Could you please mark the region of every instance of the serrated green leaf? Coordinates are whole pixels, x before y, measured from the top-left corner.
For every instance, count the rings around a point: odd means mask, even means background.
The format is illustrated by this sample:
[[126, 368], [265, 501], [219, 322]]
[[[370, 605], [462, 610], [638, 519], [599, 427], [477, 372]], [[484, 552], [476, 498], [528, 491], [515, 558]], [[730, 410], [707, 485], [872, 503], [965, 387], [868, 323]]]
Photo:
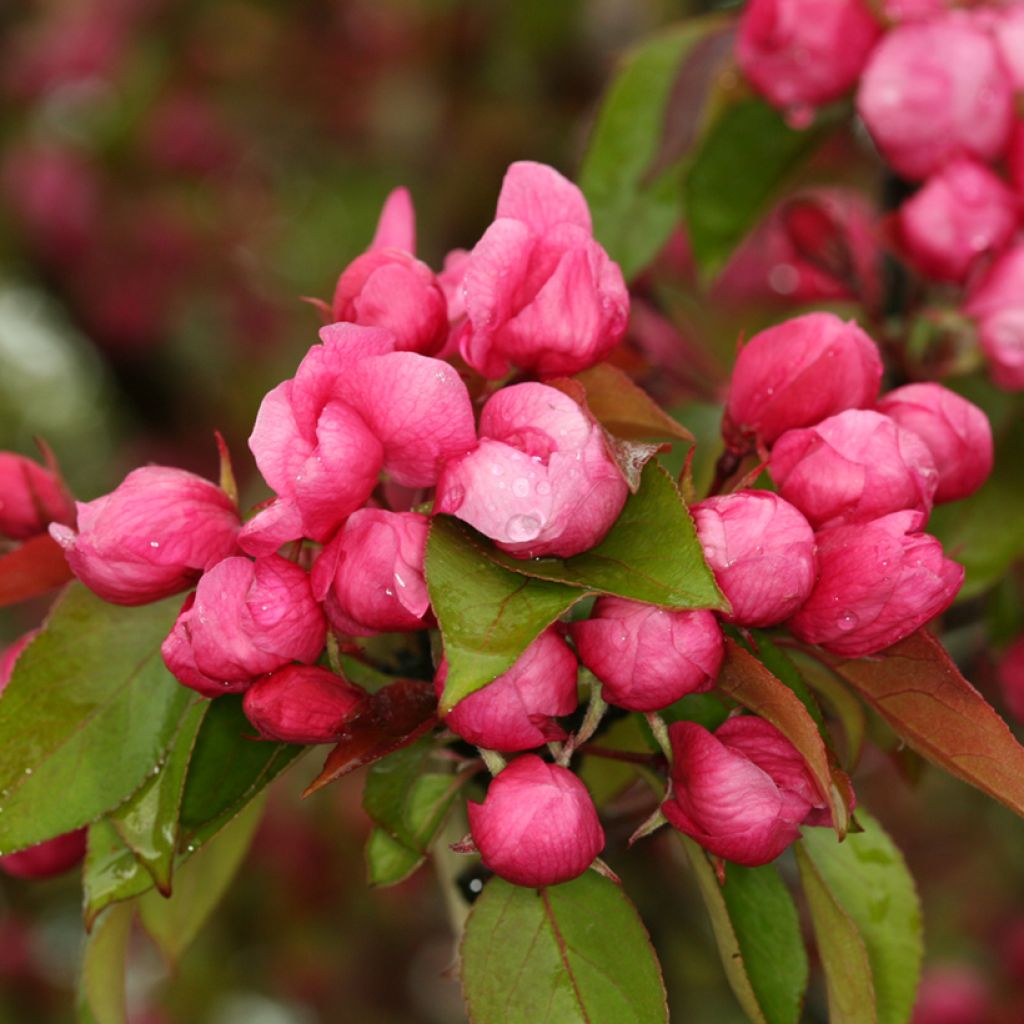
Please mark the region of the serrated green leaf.
[[841, 844], [825, 829], [806, 827], [803, 831], [805, 851], [836, 902], [856, 925], [866, 948], [874, 982], [878, 1024], [905, 1024], [913, 1007], [922, 958], [922, 919], [916, 889], [901, 854], [876, 821], [861, 807], [855, 812], [864, 831], [849, 834]]
[[152, 877], [158, 889], [169, 891], [179, 830], [179, 814], [185, 779], [196, 738], [210, 703], [199, 699], [186, 710], [177, 734], [166, 758], [155, 775], [124, 804], [109, 815], [108, 820], [122, 840]]
[[187, 774], [181, 803], [179, 847], [200, 845], [227, 823], [272, 780], [289, 766], [306, 748], [296, 745], [262, 741], [255, 738], [255, 731], [243, 713], [241, 698], [235, 695], [226, 695], [211, 702], [196, 739]]
[[866, 948], [855, 923], [838, 903], [801, 844], [796, 843], [795, 853], [814, 929], [827, 987], [830, 1024], [876, 1024], [874, 984]]
[[461, 975], [468, 1013], [474, 1024], [538, 1024], [544, 1020], [564, 1024], [657, 1024], [669, 1020], [660, 969], [646, 931], [632, 903], [618, 885], [591, 871], [570, 882], [541, 889], [520, 888], [495, 877], [488, 882], [468, 917], [461, 949]]
[[368, 839], [365, 851], [368, 881], [371, 886], [384, 887], [400, 883], [412, 875], [425, 860], [425, 855], [412, 850], [380, 828], [373, 828]]
[[448, 672], [441, 711], [450, 710], [457, 702], [507, 671], [536, 636], [584, 596], [579, 588], [528, 578], [500, 567], [471, 542], [463, 525], [447, 517], [438, 515], [432, 519], [426, 550], [426, 574], [431, 602], [443, 636]]
[[821, 117], [814, 127], [801, 131], [793, 130], [784, 121], [781, 113], [761, 99], [752, 98], [743, 100], [725, 108], [710, 127], [695, 154], [684, 184], [684, 216], [694, 257], [704, 277], [709, 279], [722, 268], [736, 247], [754, 226], [793, 167], [818, 144], [827, 125]]
[[265, 798], [261, 796], [249, 802], [241, 812], [212, 839], [177, 869], [173, 894], [168, 899], [154, 889], [143, 895], [138, 902], [140, 921], [170, 963], [175, 965], [225, 893], [245, 857], [262, 816]]
[[164, 667], [159, 648], [180, 609], [179, 597], [133, 609], [109, 604], [74, 582], [55, 605], [42, 632], [31, 642], [20, 657], [4, 694], [0, 730], [0, 846], [5, 853], [80, 827], [117, 806], [142, 785], [173, 738], [190, 693]]
[[112, 907], [104, 912], [95, 924], [86, 946], [80, 982], [78, 1002], [78, 1024], [126, 1024], [125, 996], [125, 980], [127, 951], [135, 909], [134, 903], [123, 903]]
[[87, 838], [87, 850], [83, 868], [83, 914], [86, 926], [91, 929], [102, 911], [113, 904], [130, 900], [154, 887], [153, 878], [123, 841], [112, 825], [105, 817], [89, 827]]
[[[681, 219], [681, 183], [686, 151], [670, 155], [666, 166], [657, 166], [664, 135], [671, 124], [667, 119], [668, 107], [684, 64], [695, 47], [726, 24], [722, 18], [691, 19], [656, 36], [629, 52], [606, 94], [579, 174], [579, 183], [587, 197], [593, 217], [595, 235], [630, 280], [651, 261]], [[692, 116], [693, 96], [689, 95], [689, 110], [679, 111], [677, 119]]]

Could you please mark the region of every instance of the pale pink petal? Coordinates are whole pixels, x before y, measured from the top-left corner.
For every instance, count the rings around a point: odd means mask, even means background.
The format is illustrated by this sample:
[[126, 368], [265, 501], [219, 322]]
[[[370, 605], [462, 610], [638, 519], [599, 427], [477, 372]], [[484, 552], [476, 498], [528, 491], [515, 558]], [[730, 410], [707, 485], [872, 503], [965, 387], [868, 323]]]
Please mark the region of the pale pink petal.
[[298, 539], [303, 536], [302, 518], [295, 504], [289, 499], [276, 499], [247, 522], [242, 528], [238, 536], [238, 543], [242, 550], [253, 556], [265, 556], [275, 552], [284, 544]]
[[416, 230], [415, 213], [410, 191], [404, 187], [397, 187], [389, 194], [383, 205], [374, 236], [369, 248], [375, 250], [386, 248], [396, 249], [415, 254], [416, 250]]
[[585, 197], [579, 188], [551, 167], [531, 161], [520, 161], [510, 165], [504, 179], [496, 210], [496, 218], [510, 218], [522, 221], [535, 233], [543, 234], [562, 222], [574, 224], [590, 233], [591, 229], [591, 217]]

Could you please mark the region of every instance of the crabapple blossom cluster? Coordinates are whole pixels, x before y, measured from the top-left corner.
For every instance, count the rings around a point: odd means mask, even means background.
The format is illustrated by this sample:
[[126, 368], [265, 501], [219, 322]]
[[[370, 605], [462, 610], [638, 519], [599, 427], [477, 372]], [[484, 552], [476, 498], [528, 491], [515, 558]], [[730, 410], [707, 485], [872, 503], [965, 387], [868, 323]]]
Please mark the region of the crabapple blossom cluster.
[[[224, 489], [184, 471], [154, 466], [134, 470], [113, 493], [77, 506], [77, 528], [65, 507], [53, 504], [50, 529], [77, 576], [106, 600], [131, 606], [188, 591], [161, 653], [176, 679], [206, 697], [241, 693], [243, 710], [262, 738], [308, 744], [336, 741], [372, 710], [372, 696], [338, 672], [325, 652], [329, 632], [348, 645], [358, 637], [435, 628], [425, 561], [431, 517], [449, 514], [476, 530], [512, 559], [570, 558], [598, 546], [620, 515], [630, 492], [613, 440], [587, 407], [551, 379], [595, 366], [618, 344], [625, 330], [629, 300], [620, 272], [594, 238], [581, 191], [548, 167], [522, 162], [509, 168], [493, 222], [473, 250], [450, 254], [439, 276], [416, 257], [412, 205], [402, 189], [387, 199], [371, 248], [342, 272], [320, 337], [294, 373], [264, 397], [249, 441], [253, 457], [273, 496], [245, 521]], [[458, 702], [443, 720], [447, 733], [479, 748], [496, 773], [482, 801], [468, 803], [472, 842], [487, 867], [518, 885], [537, 886], [565, 881], [587, 870], [606, 844], [596, 809], [570, 758], [590, 737], [563, 722], [578, 707], [581, 664], [592, 681], [591, 707], [656, 715], [686, 697], [714, 690], [728, 648], [723, 629], [786, 628], [799, 640], [851, 658], [876, 652], [912, 632], [950, 604], [963, 573], [922, 530], [934, 502], [955, 500], [979, 486], [991, 464], [991, 436], [983, 413], [939, 384], [908, 385], [878, 398], [883, 370], [876, 345], [862, 330], [829, 314], [810, 314], [755, 335], [739, 354], [723, 426], [731, 460], [754, 453], [766, 462], [776, 488], [714, 493], [691, 508], [697, 537], [728, 606], [724, 611], [659, 607], [605, 593], [582, 618], [544, 628], [502, 675]], [[719, 857], [754, 866], [775, 858], [806, 825], [829, 825], [828, 797], [788, 737], [767, 720], [735, 711], [714, 733], [689, 720], [672, 724], [660, 763], [669, 777], [663, 815]], [[443, 651], [432, 683], [440, 698], [451, 667]]]
[[869, 0], [751, 0], [742, 16], [736, 57], [754, 87], [798, 123], [809, 122], [812, 110], [856, 89], [856, 109], [882, 157], [896, 175], [917, 188], [897, 209], [887, 231], [901, 257], [924, 279], [965, 288], [961, 310], [974, 324], [995, 383], [1011, 391], [1024, 388], [1024, 308], [1021, 301], [1024, 262], [1019, 235], [1024, 188], [1024, 123], [1018, 111], [1024, 84], [1024, 7], [1018, 4], [983, 3], [961, 10], [942, 0], [909, 3], [892, 0], [882, 5], [882, 21]]

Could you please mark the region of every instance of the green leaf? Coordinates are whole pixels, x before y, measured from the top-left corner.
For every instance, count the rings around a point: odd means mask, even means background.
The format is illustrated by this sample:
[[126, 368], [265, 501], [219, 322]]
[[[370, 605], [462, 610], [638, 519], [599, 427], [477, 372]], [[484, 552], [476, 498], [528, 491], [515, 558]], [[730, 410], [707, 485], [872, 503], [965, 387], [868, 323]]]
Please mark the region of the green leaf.
[[874, 981], [878, 1024], [902, 1024], [910, 1018], [922, 961], [922, 927], [921, 912], [913, 880], [899, 851], [874, 819], [859, 807], [856, 815], [864, 831], [848, 835], [840, 844], [829, 831], [818, 828], [803, 829], [805, 851], [837, 904], [856, 925], [865, 945]]
[[1019, 815], [1024, 816], [1024, 751], [1000, 716], [962, 676], [938, 640], [922, 629], [869, 659], [843, 660], [833, 655], [828, 658], [833, 671], [852, 686], [917, 753], [999, 801]]
[[109, 815], [108, 820], [122, 840], [152, 877], [156, 885], [164, 892], [169, 892], [179, 829], [179, 813], [186, 774], [198, 732], [210, 705], [210, 701], [200, 700], [192, 704], [186, 711], [177, 735], [166, 759], [152, 778], [124, 804]]
[[793, 167], [821, 140], [824, 123], [820, 115], [815, 127], [800, 132], [788, 127], [779, 112], [763, 100], [752, 98], [743, 100], [725, 108], [706, 133], [689, 169], [684, 186], [684, 210], [693, 254], [704, 278], [713, 277], [724, 265], [736, 247], [753, 227]]
[[564, 1024], [656, 1024], [669, 1020], [660, 969], [645, 929], [635, 909], [620, 887], [592, 871], [570, 882], [538, 890], [518, 887], [492, 877], [469, 915], [461, 948], [461, 970], [464, 995], [470, 1019], [476, 1024], [538, 1024], [544, 1020]]
[[537, 635], [585, 595], [578, 588], [524, 577], [499, 566], [469, 539], [467, 530], [459, 523], [443, 515], [432, 519], [426, 550], [426, 574], [431, 603], [443, 636], [448, 672], [441, 711], [449, 711], [460, 699], [476, 691], [508, 670]]
[[670, 475], [659, 465], [652, 461], [645, 466], [639, 491], [629, 496], [620, 515], [602, 541], [587, 552], [565, 559], [550, 558], [516, 559], [488, 545], [489, 556], [505, 568], [527, 576], [584, 588], [589, 593], [603, 593], [677, 610], [704, 608], [728, 610], [728, 606], [705, 561], [692, 519]]
[[824, 741], [828, 744], [830, 739], [821, 710], [814, 695], [797, 667], [787, 653], [777, 646], [764, 631], [754, 630], [752, 634], [755, 647], [752, 651], [758, 659], [775, 677], [786, 685], [798, 698], [817, 725]]
[[3, 699], [4, 712], [0, 723], [0, 847], [5, 853], [78, 828], [120, 804], [143, 784], [174, 736], [190, 694], [164, 667], [159, 649], [180, 608], [179, 597], [134, 609], [108, 604], [75, 582], [56, 603], [44, 628], [20, 656]]
[[365, 850], [368, 883], [373, 887], [384, 887], [397, 884], [408, 878], [418, 869], [425, 859], [425, 855], [412, 850], [380, 828], [372, 828]]
[[125, 975], [127, 953], [135, 907], [134, 903], [124, 903], [110, 908], [97, 921], [90, 935], [86, 946], [81, 975], [78, 1002], [78, 1024], [126, 1024], [125, 994]]
[[828, 998], [830, 1024], [877, 1024], [874, 986], [867, 950], [855, 923], [838, 903], [800, 842], [796, 843], [795, 853], [816, 936], [818, 949], [825, 975]]
[[155, 887], [153, 878], [123, 841], [107, 818], [103, 818], [89, 827], [87, 838], [87, 849], [83, 871], [84, 920], [87, 929], [92, 929], [99, 915], [110, 905], [132, 899]]
[[195, 847], [204, 842], [226, 824], [270, 782], [294, 761], [306, 748], [295, 745], [257, 740], [254, 729], [243, 714], [241, 697], [235, 695], [225, 695], [211, 702], [196, 739], [185, 782], [181, 805], [179, 847], [187, 845]]
[[751, 1020], [771, 1024], [798, 1024], [808, 977], [808, 961], [801, 934], [799, 917], [791, 895], [773, 864], [751, 869], [728, 863], [724, 886], [718, 882], [703, 850], [689, 838], [681, 836], [707, 907], [727, 978], [742, 1007]]
[[[686, 144], [666, 161], [658, 159], [666, 129], [690, 115], [688, 110], [669, 112], [675, 84], [680, 80], [682, 67], [697, 44], [723, 29], [723, 18], [691, 19], [651, 39], [629, 53], [606, 95], [578, 178], [592, 211], [595, 236], [621, 266], [626, 279], [630, 280], [651, 261], [681, 218], [681, 183]], [[689, 110], [695, 109], [691, 90]]]
[[242, 812], [215, 837], [178, 867], [173, 894], [166, 898], [154, 889], [141, 896], [138, 904], [141, 922], [169, 962], [174, 965], [193, 940], [231, 883], [247, 852], [261, 817], [265, 800], [261, 798], [249, 802]]
[[587, 787], [596, 806], [601, 807], [619, 794], [643, 771], [644, 765], [589, 755], [589, 746], [645, 755], [658, 748], [644, 720], [639, 715], [631, 714], [616, 721], [596, 738], [593, 743], [584, 745], [580, 750], [580, 762], [577, 770], [580, 777]]

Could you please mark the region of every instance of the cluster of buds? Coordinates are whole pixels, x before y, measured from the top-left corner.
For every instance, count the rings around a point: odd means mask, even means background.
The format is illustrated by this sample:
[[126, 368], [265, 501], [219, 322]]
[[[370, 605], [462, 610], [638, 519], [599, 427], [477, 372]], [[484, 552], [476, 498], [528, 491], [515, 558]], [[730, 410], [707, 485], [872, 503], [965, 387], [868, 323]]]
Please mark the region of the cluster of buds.
[[1024, 7], [991, 3], [957, 10], [943, 0], [912, 4], [891, 0], [883, 5], [883, 21], [869, 0], [751, 0], [742, 17], [737, 55], [746, 76], [770, 102], [806, 121], [812, 109], [856, 89], [856, 107], [879, 152], [896, 175], [919, 186], [895, 213], [891, 234], [899, 254], [922, 278], [966, 288], [962, 310], [976, 325], [981, 348], [997, 384], [1012, 391], [1024, 388], [1024, 250], [1016, 240], [1024, 197], [1024, 122], [1015, 111], [1024, 87]]

